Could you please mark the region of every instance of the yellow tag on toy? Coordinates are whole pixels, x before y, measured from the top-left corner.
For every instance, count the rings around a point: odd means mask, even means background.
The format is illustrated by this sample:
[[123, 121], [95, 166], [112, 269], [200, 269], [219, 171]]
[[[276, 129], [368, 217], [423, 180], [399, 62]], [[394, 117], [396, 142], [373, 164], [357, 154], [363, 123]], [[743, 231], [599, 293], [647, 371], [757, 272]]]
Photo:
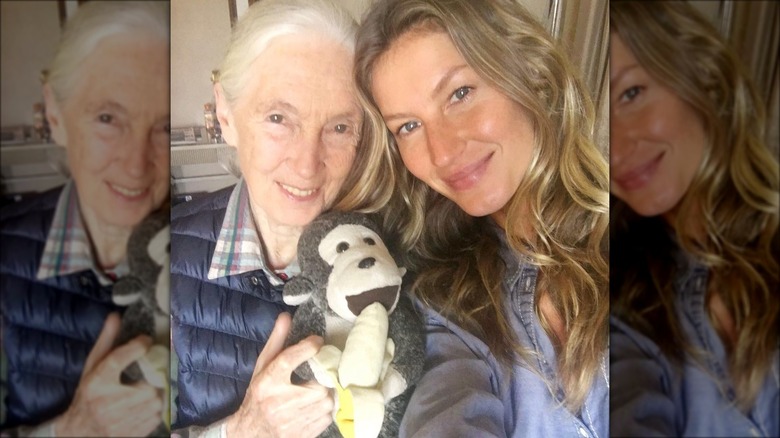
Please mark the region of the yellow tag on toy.
[[339, 403], [339, 408], [336, 414], [336, 423], [340, 432], [344, 438], [355, 438], [354, 415], [354, 410], [352, 394], [350, 390], [342, 388], [337, 382], [336, 387]]

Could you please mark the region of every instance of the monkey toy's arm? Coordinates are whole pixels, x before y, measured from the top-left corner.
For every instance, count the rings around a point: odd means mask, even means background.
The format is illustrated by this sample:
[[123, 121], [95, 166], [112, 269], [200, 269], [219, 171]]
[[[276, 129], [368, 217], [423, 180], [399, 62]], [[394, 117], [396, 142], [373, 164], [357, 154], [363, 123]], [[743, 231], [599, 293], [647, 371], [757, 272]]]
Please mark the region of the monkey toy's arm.
[[[383, 389], [386, 399], [394, 397], [410, 386], [415, 385], [422, 375], [425, 357], [425, 347], [424, 330], [421, 319], [407, 296], [401, 295], [397, 305], [390, 317], [388, 335], [393, 341], [395, 345], [395, 353], [384, 382]], [[403, 379], [402, 386], [398, 387], [398, 377]]]
[[[323, 312], [314, 305], [313, 301], [310, 300], [299, 306], [294, 315], [290, 332], [285, 343], [285, 348], [294, 345], [311, 335], [317, 335], [325, 338], [325, 320]], [[305, 381], [313, 380], [314, 376], [307, 362], [303, 362], [295, 371], [295, 374]]]

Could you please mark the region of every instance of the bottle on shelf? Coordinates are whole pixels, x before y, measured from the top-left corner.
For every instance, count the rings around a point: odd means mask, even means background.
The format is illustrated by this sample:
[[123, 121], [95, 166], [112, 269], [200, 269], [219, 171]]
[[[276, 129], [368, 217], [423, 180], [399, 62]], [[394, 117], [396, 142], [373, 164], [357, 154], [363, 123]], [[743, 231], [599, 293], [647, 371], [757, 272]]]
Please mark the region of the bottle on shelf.
[[50, 131], [46, 117], [45, 108], [43, 103], [38, 102], [33, 105], [33, 125], [32, 140], [38, 142], [48, 142], [50, 137]]

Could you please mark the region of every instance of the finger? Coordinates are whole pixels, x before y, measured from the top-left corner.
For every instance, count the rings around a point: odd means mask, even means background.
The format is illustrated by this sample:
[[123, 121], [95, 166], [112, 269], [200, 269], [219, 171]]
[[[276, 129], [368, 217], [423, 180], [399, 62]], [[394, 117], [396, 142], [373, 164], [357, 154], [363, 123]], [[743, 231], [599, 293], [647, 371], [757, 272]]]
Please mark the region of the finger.
[[318, 399], [304, 403], [303, 399], [311, 394], [305, 394], [306, 390], [297, 387], [295, 389], [279, 395], [267, 398], [257, 405], [257, 410], [254, 418], [259, 419], [270, 428], [276, 431], [275, 436], [292, 436], [299, 437], [305, 425], [317, 421], [323, 417], [331, 419], [333, 408], [333, 399], [316, 398]]
[[[154, 402], [160, 399], [158, 395], [157, 389], [145, 383], [135, 386], [119, 385], [113, 386], [119, 390], [104, 394], [100, 400], [102, 415], [108, 418], [121, 417], [126, 416], [128, 412], [134, 409]], [[104, 385], [110, 388], [110, 385]]]
[[273, 329], [266, 343], [257, 360], [253, 375], [257, 375], [261, 371], [284, 349], [284, 343], [289, 333], [291, 324], [291, 317], [289, 313], [283, 312], [277, 318]]
[[289, 347], [277, 355], [275, 359], [267, 366], [266, 373], [269, 378], [275, 381], [290, 383], [291, 375], [296, 368], [309, 359], [315, 356], [324, 343], [321, 337], [312, 335], [296, 344]]
[[82, 372], [82, 376], [86, 375], [92, 371], [104, 358], [111, 350], [120, 327], [120, 318], [118, 312], [111, 312], [106, 318], [100, 333], [92, 349], [88, 355]]
[[279, 418], [290, 417], [291, 420], [299, 419], [300, 413], [309, 410], [312, 406], [324, 403], [326, 411], [332, 410], [333, 400], [331, 395], [328, 389], [319, 385], [312, 387], [308, 387], [304, 385], [282, 384], [272, 386], [267, 384], [264, 388], [265, 392], [262, 403], [268, 418]]
[[163, 405], [161, 398], [156, 396], [141, 403], [137, 403], [129, 407], [125, 410], [124, 417], [140, 419], [146, 418], [150, 416], [155, 416], [159, 419], [161, 416]]
[[134, 436], [143, 437], [147, 436], [153, 431], [156, 426], [162, 422], [162, 418], [159, 410], [155, 411], [146, 408], [146, 410], [134, 412], [125, 416], [121, 419], [113, 423], [109, 431], [111, 436], [122, 437]]
[[145, 355], [152, 343], [152, 339], [148, 336], [144, 335], [140, 335], [115, 349], [105, 357], [103, 361], [98, 364], [96, 368], [96, 373], [113, 381], [119, 382], [119, 377], [122, 371], [129, 365]]
[[333, 422], [333, 418], [329, 415], [322, 415], [313, 419], [311, 422], [307, 422], [300, 434], [301, 437], [310, 437], [314, 438], [317, 437], [324, 432], [327, 427]]

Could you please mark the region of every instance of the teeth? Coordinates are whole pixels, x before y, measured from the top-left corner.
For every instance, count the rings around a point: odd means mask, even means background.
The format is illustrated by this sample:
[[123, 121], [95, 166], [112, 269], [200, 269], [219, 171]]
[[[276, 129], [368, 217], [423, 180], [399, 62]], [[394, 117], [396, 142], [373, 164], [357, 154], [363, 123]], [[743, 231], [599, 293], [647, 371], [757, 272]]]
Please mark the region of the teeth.
[[318, 189], [302, 190], [295, 187], [289, 186], [285, 184], [280, 183], [281, 186], [287, 191], [295, 196], [302, 197], [306, 197], [314, 193]]
[[111, 187], [118, 192], [124, 195], [129, 197], [133, 197], [138, 196], [143, 193], [144, 189], [137, 189], [135, 190], [112, 184], [111, 183]]

